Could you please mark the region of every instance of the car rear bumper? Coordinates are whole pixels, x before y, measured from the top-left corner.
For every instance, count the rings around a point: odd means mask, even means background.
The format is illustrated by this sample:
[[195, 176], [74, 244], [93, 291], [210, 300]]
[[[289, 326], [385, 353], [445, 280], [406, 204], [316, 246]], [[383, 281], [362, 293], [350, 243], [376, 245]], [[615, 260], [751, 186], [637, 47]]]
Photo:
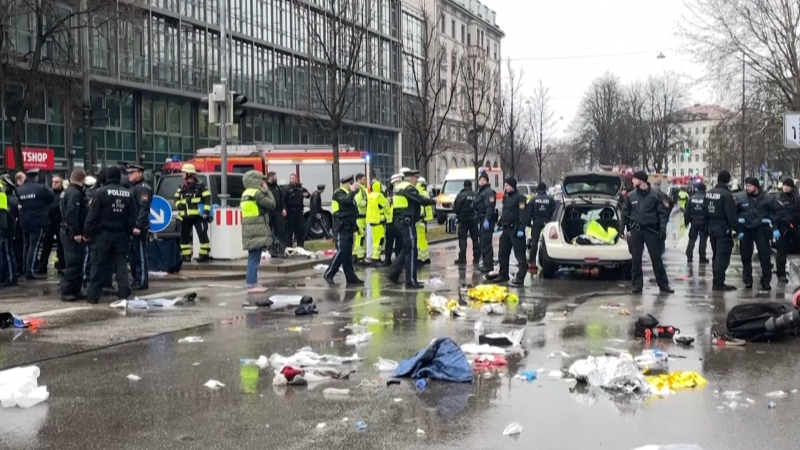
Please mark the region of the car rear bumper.
[[560, 265], [565, 265], [587, 267], [603, 267], [612, 268], [631, 263], [632, 258], [628, 249], [626, 241], [620, 240], [617, 244], [611, 245], [581, 245], [565, 244], [561, 241], [547, 239], [545, 243], [548, 257], [551, 260]]

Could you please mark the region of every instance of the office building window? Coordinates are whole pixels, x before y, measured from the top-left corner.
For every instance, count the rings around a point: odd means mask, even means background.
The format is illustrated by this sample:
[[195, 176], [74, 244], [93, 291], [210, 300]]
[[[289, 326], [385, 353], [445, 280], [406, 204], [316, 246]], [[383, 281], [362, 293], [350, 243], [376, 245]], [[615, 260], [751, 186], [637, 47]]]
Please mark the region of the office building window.
[[466, 31], [465, 25], [461, 25], [461, 42], [462, 44], [465, 43], [465, 39]]
[[455, 20], [452, 20], [451, 23], [451, 36], [454, 40], [456, 37], [456, 24]]

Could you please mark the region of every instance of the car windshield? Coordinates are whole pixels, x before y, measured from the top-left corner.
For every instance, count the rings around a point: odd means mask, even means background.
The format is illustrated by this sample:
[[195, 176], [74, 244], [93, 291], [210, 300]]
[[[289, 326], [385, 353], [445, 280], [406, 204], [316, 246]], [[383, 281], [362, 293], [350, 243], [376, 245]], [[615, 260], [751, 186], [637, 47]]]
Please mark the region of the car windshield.
[[563, 189], [567, 195], [596, 194], [615, 196], [620, 190], [622, 185], [622, 181], [621, 177], [607, 176], [579, 175], [581, 176], [569, 176], [564, 180]]
[[[244, 191], [243, 180], [243, 176], [233, 176], [229, 174], [227, 178], [227, 186], [230, 197], [229, 198], [228, 205], [232, 207], [237, 207]], [[217, 193], [221, 192], [221, 176], [217, 175], [209, 176], [210, 181], [213, 185], [212, 192], [212, 204], [220, 204]]]
[[441, 194], [451, 195], [455, 195], [459, 193], [463, 189], [463, 185], [465, 180], [449, 180], [444, 182], [441, 192]]
[[182, 176], [163, 176], [159, 181], [156, 195], [160, 196], [167, 200], [172, 200], [175, 194], [180, 187], [183, 182]]

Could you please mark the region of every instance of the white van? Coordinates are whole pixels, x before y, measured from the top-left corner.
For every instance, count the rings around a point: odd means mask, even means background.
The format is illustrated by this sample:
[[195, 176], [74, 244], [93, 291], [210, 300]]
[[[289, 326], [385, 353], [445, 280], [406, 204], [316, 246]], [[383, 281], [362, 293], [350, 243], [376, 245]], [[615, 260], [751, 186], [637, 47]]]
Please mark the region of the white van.
[[[435, 213], [436, 219], [439, 224], [444, 224], [448, 214], [452, 213], [453, 208], [453, 204], [457, 195], [464, 187], [464, 181], [469, 180], [473, 182], [473, 189], [477, 192], [479, 187], [474, 184], [477, 178], [475, 168], [470, 167], [468, 168], [459, 168], [449, 169], [445, 176], [445, 181], [437, 198], [435, 209]], [[481, 168], [481, 171], [485, 171], [489, 176], [489, 182], [497, 194], [497, 205], [501, 204], [503, 196], [503, 183], [504, 179], [502, 170], [498, 168]]]

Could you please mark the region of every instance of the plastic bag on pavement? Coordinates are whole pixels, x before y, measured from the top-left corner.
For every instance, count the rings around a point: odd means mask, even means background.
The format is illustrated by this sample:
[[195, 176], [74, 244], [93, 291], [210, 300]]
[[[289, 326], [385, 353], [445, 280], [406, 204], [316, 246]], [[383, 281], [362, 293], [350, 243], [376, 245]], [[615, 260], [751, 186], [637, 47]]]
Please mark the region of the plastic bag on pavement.
[[174, 307], [183, 303], [182, 298], [178, 297], [171, 299], [166, 299], [162, 298], [142, 300], [137, 297], [132, 300], [120, 300], [110, 304], [110, 308], [133, 309], [165, 309]]
[[17, 406], [24, 409], [30, 408], [49, 399], [49, 393], [46, 386], [38, 386], [38, 379], [41, 370], [36, 366], [28, 366], [26, 367], [20, 367], [3, 371], [0, 371], [0, 407], [5, 408], [9, 408]]
[[504, 355], [508, 353], [506, 349], [501, 348], [484, 344], [480, 345], [472, 343], [464, 344], [460, 347], [463, 353], [467, 354], [476, 355]]
[[319, 271], [324, 271], [328, 269], [329, 267], [329, 265], [323, 264], [318, 264], [314, 266], [313, 269]]
[[197, 336], [190, 336], [188, 337], [182, 338], [178, 340], [178, 343], [199, 343], [204, 342], [202, 338]]
[[356, 345], [370, 341], [372, 336], [372, 332], [365, 332], [367, 333], [362, 333], [347, 335], [345, 339], [345, 345]]
[[488, 315], [504, 315], [505, 312], [502, 304], [497, 303], [490, 303], [482, 306], [480, 309], [481, 312]]
[[517, 422], [513, 422], [510, 424], [504, 429], [503, 434], [504, 436], [520, 434], [521, 433], [523, 429], [522, 425]]
[[580, 382], [585, 382], [592, 386], [600, 387], [607, 390], [646, 394], [651, 393], [651, 387], [647, 380], [641, 373], [634, 360], [627, 356], [607, 356], [595, 357], [590, 357], [576, 361], [571, 365], [568, 371], [571, 376]]
[[424, 283], [426, 288], [433, 290], [442, 289], [446, 287], [446, 285], [441, 279], [441, 278], [436, 277], [438, 278], [433, 278], [425, 281]]
[[314, 352], [308, 347], [304, 347], [293, 355], [286, 357], [276, 353], [269, 357], [269, 362], [274, 369], [281, 369], [286, 366], [301, 367], [315, 367], [313, 366], [323, 367], [338, 366], [349, 363], [357, 362], [362, 359], [356, 354], [349, 356], [327, 355], [320, 355]]
[[263, 369], [268, 368], [270, 364], [268, 358], [262, 355], [257, 359], [243, 359], [239, 361], [245, 365], [255, 365], [259, 367], [259, 369]]
[[301, 247], [291, 247], [285, 249], [285, 255], [289, 257], [304, 257], [311, 258], [315, 256], [315, 253], [309, 251]]
[[425, 299], [425, 303], [428, 310], [429, 314], [440, 314], [456, 316], [465, 316], [465, 311], [461, 308], [456, 300], [449, 300], [442, 296], [436, 294], [432, 294], [427, 298]]
[[287, 306], [299, 306], [301, 303], [301, 299], [304, 297], [300, 295], [273, 295], [268, 298], [273, 302], [272, 308], [277, 308]]
[[377, 364], [376, 362], [374, 367], [377, 367], [380, 372], [395, 372], [397, 369], [399, 363], [397, 361], [381, 358], [379, 356]]

